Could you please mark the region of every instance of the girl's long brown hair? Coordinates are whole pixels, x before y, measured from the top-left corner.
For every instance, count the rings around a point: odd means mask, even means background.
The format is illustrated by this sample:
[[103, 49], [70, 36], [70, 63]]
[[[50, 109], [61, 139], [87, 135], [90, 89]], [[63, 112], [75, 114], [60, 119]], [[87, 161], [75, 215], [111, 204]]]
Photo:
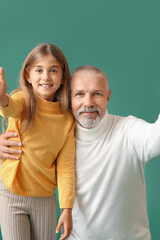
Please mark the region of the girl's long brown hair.
[[21, 90], [24, 92], [25, 100], [25, 105], [24, 109], [22, 113], [22, 124], [20, 129], [20, 133], [30, 129], [36, 116], [38, 107], [37, 98], [34, 92], [31, 84], [27, 81], [26, 76], [27, 72], [39, 61], [41, 60], [41, 58], [47, 55], [51, 55], [56, 58], [62, 68], [63, 73], [63, 77], [61, 86], [60, 87], [56, 92], [54, 101], [59, 101], [62, 113], [64, 114], [68, 111], [69, 107], [69, 89], [70, 73], [67, 61], [64, 55], [60, 49], [56, 46], [52, 44], [42, 44], [44, 43], [40, 44], [31, 51], [26, 58], [22, 66], [20, 73], [20, 89], [17, 91]]

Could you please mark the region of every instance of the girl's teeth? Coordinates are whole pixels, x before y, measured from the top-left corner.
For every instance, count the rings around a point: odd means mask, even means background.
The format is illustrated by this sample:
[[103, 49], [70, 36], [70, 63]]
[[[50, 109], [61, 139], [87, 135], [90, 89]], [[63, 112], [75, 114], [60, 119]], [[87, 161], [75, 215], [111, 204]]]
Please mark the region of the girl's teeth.
[[43, 87], [51, 87], [53, 85], [40, 85]]

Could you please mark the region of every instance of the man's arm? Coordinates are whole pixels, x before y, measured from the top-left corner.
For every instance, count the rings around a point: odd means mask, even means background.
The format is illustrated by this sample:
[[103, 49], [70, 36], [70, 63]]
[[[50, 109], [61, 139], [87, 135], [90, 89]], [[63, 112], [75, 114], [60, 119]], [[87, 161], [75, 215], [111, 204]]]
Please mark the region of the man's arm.
[[134, 118], [133, 123], [130, 128], [129, 131], [129, 138], [131, 141], [136, 151], [139, 158], [140, 159], [146, 162], [150, 159], [160, 155], [160, 114], [156, 122], [154, 123], [149, 123], [141, 119]]
[[23, 145], [21, 144], [23, 143], [12, 140], [9, 139], [12, 138], [17, 137], [17, 133], [15, 132], [7, 132], [0, 135], [0, 159], [4, 160], [7, 159], [17, 160], [20, 158], [16, 155], [13, 154], [21, 154], [21, 150], [13, 148], [11, 147], [18, 147]]

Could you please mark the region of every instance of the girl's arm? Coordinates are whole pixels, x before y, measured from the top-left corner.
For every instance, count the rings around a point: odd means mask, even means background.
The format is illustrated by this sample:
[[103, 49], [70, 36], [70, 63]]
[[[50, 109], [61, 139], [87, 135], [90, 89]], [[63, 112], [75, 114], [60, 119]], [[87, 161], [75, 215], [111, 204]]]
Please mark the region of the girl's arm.
[[7, 94], [6, 95], [7, 90], [7, 86], [4, 74], [4, 71], [2, 67], [0, 67], [0, 105], [1, 107], [5, 107], [8, 106], [8, 102], [9, 102]]

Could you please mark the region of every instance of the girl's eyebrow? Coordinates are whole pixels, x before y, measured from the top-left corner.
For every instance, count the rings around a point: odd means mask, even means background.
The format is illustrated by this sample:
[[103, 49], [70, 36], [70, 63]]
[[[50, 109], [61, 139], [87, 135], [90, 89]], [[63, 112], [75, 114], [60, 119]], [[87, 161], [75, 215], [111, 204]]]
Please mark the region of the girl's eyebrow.
[[[53, 67], [60, 68], [58, 65], [52, 65], [49, 67]], [[44, 67], [41, 65], [35, 65], [35, 67]]]

